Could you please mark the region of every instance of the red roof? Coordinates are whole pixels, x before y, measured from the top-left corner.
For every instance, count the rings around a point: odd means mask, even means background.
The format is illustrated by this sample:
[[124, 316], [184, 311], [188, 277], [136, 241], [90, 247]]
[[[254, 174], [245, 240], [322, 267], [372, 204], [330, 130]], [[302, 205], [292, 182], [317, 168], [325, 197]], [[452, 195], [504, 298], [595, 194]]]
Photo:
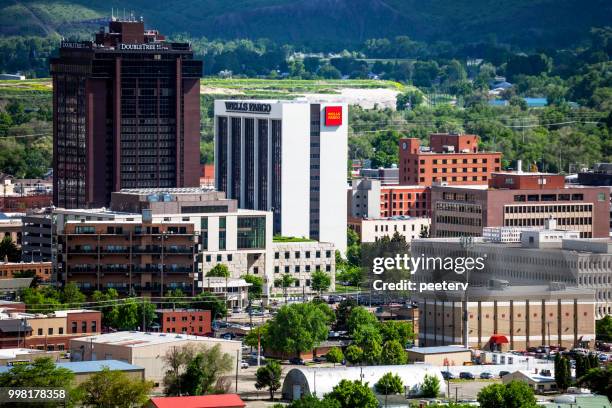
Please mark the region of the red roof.
[[489, 341], [494, 344], [505, 344], [509, 343], [509, 342], [506, 336], [497, 334], [495, 334], [491, 336]]
[[246, 405], [237, 394], [219, 394], [217, 395], [195, 396], [171, 397], [159, 397], [151, 398], [152, 405], [158, 408], [174, 408], [178, 407], [183, 408], [244, 408]]

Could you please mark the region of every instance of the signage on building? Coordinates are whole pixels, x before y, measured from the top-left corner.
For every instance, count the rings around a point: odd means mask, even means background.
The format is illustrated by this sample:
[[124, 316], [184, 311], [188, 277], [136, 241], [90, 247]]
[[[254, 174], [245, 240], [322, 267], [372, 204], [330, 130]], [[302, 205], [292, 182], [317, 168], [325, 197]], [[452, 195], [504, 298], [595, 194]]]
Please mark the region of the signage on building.
[[62, 41], [60, 46], [61, 48], [78, 49], [91, 49], [92, 47], [92, 41], [74, 42]]
[[325, 126], [338, 126], [342, 125], [342, 106], [326, 106], [325, 109]]
[[156, 50], [167, 50], [168, 48], [166, 44], [157, 43], [147, 44], [128, 44], [120, 43], [119, 45], [119, 49], [122, 50], [129, 50], [146, 51], [151, 50], [155, 51]]
[[271, 104], [263, 103], [241, 102], [225, 102], [226, 111], [231, 112], [257, 113], [260, 114], [269, 114], [271, 110]]

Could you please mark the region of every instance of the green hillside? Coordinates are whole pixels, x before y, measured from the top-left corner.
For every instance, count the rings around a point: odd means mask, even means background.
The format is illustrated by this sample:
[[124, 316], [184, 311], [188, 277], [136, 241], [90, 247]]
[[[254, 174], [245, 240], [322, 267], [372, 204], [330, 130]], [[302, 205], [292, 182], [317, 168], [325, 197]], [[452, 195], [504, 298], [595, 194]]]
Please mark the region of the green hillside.
[[42, 35], [57, 34], [69, 36], [97, 29], [103, 18], [109, 16], [111, 7], [133, 11], [136, 16], [143, 15], [148, 25], [169, 34], [181, 32], [211, 38], [269, 38], [280, 43], [287, 42], [316, 46], [324, 45], [340, 47], [361, 43], [366, 39], [407, 35], [417, 40], [463, 42], [496, 41], [526, 46], [545, 48], [573, 43], [585, 36], [591, 26], [609, 25], [612, 20], [612, 3], [608, 0], [330, 0], [180, 0], [171, 1], [151, 0], [133, 0], [128, 2], [91, 0], [0, 0], [0, 35]]

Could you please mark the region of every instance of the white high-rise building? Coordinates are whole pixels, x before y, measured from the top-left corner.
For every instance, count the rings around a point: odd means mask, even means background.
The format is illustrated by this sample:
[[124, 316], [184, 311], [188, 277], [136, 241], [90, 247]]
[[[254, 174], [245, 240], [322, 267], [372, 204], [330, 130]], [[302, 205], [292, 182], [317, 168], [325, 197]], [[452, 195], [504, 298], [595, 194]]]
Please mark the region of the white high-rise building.
[[336, 248], [344, 253], [346, 246], [347, 206], [346, 188], [347, 172], [347, 149], [348, 109], [346, 104], [330, 103], [311, 103], [302, 101], [235, 100], [216, 100], [215, 106], [215, 181], [217, 190], [226, 192], [228, 198], [237, 199], [240, 208], [272, 211], [274, 215], [274, 233], [286, 236], [305, 237], [335, 244]]

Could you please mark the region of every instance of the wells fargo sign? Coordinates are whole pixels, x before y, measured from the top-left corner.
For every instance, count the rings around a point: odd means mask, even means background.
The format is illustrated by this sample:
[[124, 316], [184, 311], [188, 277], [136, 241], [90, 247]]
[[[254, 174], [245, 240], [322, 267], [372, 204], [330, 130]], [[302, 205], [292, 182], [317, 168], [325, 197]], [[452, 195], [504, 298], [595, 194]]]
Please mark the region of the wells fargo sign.
[[325, 109], [325, 126], [338, 126], [342, 125], [342, 106], [326, 106]]

